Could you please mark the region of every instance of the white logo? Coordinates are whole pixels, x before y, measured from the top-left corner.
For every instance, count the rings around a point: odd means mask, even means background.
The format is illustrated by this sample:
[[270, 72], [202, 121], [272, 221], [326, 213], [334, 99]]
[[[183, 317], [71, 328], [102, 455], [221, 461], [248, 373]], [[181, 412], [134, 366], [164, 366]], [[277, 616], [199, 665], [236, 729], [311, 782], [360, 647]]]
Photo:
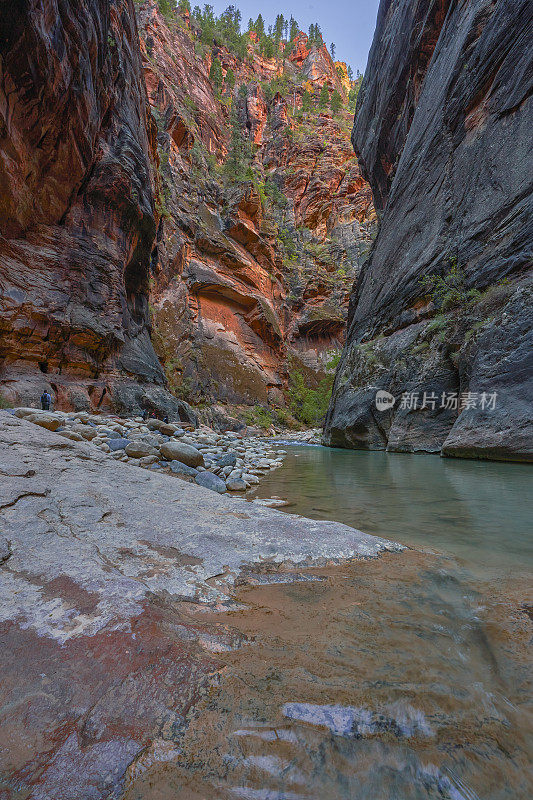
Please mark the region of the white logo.
[[376, 408], [380, 411], [384, 411], [390, 408], [394, 405], [395, 401], [395, 397], [387, 391], [383, 390], [378, 390], [375, 397], [375, 402]]

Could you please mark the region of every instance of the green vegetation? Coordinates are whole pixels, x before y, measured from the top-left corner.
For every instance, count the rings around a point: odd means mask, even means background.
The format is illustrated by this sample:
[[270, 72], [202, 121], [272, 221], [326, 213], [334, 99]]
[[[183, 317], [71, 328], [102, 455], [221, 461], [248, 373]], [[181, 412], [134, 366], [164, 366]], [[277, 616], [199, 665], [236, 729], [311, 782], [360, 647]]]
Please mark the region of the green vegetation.
[[309, 91], [305, 90], [302, 96], [302, 101], [301, 108], [304, 113], [308, 113], [312, 111], [313, 105], [312, 101], [312, 97]]
[[228, 68], [225, 78], [225, 83], [228, 88], [230, 92], [234, 90], [235, 84], [235, 74], [232, 68]]
[[342, 109], [343, 105], [342, 97], [339, 92], [335, 89], [331, 97], [331, 110], [334, 116], [335, 115], [339, 114]]
[[[349, 92], [348, 101], [348, 108], [351, 112], [355, 113], [358, 95], [362, 85], [363, 80], [363, 76], [359, 76], [355, 82], [352, 86]], [[348, 70], [348, 75], [353, 74], [350, 67]]]
[[323, 44], [323, 38], [321, 30], [319, 25], [315, 23], [309, 26], [308, 39], [308, 44], [310, 47], [313, 46], [321, 47]]
[[230, 119], [231, 130], [229, 151], [228, 156], [223, 168], [223, 173], [226, 178], [232, 181], [241, 181], [250, 180], [255, 177], [251, 167], [251, 145], [249, 141], [243, 137], [239, 120], [237, 108], [232, 108]]
[[469, 290], [465, 287], [463, 271], [457, 263], [457, 259], [452, 257], [447, 261], [450, 264], [449, 271], [443, 276], [435, 274], [425, 276], [421, 279], [420, 283], [437, 308], [446, 311], [459, 306], [463, 306], [476, 300], [480, 297], [480, 292], [474, 289]]
[[289, 361], [289, 403], [290, 411], [298, 421], [310, 426], [316, 426], [320, 425], [327, 411], [333, 386], [334, 372], [340, 360], [340, 353], [335, 353], [326, 364], [326, 376], [321, 379], [316, 387], [312, 388], [307, 385], [303, 374], [300, 370], [294, 369], [292, 363]]
[[218, 58], [213, 58], [209, 74], [210, 81], [219, 93], [222, 86], [223, 80], [222, 66]]
[[259, 405], [255, 405], [244, 412], [245, 419], [248, 424], [257, 426], [265, 429], [270, 428], [273, 423], [273, 418], [270, 409]]
[[327, 84], [324, 84], [320, 92], [318, 105], [320, 110], [326, 110], [330, 102], [329, 91]]
[[170, 17], [176, 9], [174, 0], [158, 0], [158, 4], [160, 12], [166, 17]]
[[10, 408], [12, 404], [0, 393], [0, 409], [5, 409]]

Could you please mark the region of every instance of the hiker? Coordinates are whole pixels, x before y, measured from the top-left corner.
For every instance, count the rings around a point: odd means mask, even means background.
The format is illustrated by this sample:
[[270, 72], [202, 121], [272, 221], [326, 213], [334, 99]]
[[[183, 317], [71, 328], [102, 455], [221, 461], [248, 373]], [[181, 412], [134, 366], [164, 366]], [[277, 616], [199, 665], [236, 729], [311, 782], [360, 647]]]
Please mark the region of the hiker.
[[52, 398], [49, 392], [45, 389], [42, 394], [40, 398], [41, 406], [42, 410], [49, 411], [52, 402]]
[[163, 422], [166, 424], [170, 423], [169, 422], [169, 420], [168, 416], [166, 416], [163, 418]]

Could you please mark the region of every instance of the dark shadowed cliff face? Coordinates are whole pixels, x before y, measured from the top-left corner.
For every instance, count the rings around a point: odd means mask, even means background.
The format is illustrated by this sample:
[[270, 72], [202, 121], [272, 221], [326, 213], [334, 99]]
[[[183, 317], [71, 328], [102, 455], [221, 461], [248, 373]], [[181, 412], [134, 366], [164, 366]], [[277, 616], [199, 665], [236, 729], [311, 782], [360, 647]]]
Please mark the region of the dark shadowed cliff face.
[[[380, 213], [380, 229], [370, 257], [356, 285], [351, 302], [348, 341], [339, 368], [326, 426], [326, 439], [333, 445], [406, 451], [442, 451], [446, 455], [529, 460], [532, 452], [531, 402], [532, 392], [531, 272], [532, 252], [531, 149], [532, 5], [526, 0], [473, 0], [467, 4], [441, 0], [382, 0], [376, 31], [356, 117], [353, 141]], [[379, 412], [373, 402], [377, 388], [387, 390], [397, 398], [394, 408]], [[423, 286], [423, 276], [436, 276]], [[458, 393], [458, 409], [450, 395]], [[419, 398], [415, 409], [412, 393]]]
[[148, 325], [148, 269], [155, 232], [153, 171], [151, 167], [154, 134], [146, 100], [132, 0], [21, 0], [0, 3], [0, 382], [5, 398], [24, 402], [35, 401], [47, 385], [64, 406], [134, 408], [144, 392], [156, 405], [167, 404], [163, 374], [150, 341]]

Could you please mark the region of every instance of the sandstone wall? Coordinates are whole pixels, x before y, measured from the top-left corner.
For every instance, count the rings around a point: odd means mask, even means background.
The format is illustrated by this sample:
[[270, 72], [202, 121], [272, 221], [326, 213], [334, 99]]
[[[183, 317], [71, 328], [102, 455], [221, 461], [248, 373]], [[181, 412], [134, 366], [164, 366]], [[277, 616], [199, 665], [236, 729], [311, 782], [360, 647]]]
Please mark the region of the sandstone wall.
[[58, 403], [66, 407], [137, 407], [144, 393], [153, 405], [176, 411], [178, 407], [163, 390], [164, 376], [150, 340], [148, 308], [148, 270], [156, 226], [154, 211], [154, 124], [146, 102], [133, 0], [43, 0], [31, 0], [4, 8], [0, 21], [0, 389], [7, 400], [36, 401], [45, 386], [50, 388]]
[[[349, 294], [363, 250], [368, 247], [374, 216], [370, 187], [362, 177], [350, 144], [347, 120], [314, 110], [306, 120], [295, 118], [306, 87], [317, 94], [324, 84], [347, 95], [326, 47], [308, 47], [306, 34], [301, 34], [290, 58], [264, 58], [250, 38], [249, 59], [241, 59], [223, 46], [203, 47], [194, 22], [187, 17], [166, 19], [152, 0], [146, 1], [137, 10], [144, 70], [150, 105], [158, 125], [157, 138], [165, 213], [159, 223], [152, 295], [156, 347], [174, 389], [195, 401], [283, 405], [290, 367], [303, 371], [311, 384], [324, 376], [327, 361], [342, 344]], [[236, 111], [241, 136], [251, 150], [255, 181], [232, 181], [224, 178], [223, 167], [230, 146], [231, 126], [230, 106]], [[221, 98], [208, 77], [213, 58], [220, 60], [223, 76], [231, 69], [236, 79], [233, 92], [224, 85]], [[284, 195], [282, 208], [260, 193], [273, 182]], [[291, 86], [284, 92], [268, 93], [270, 80], [283, 77]]]
[[[533, 11], [527, 0], [459, 3], [444, 0], [382, 0], [373, 44], [358, 106], [352, 138], [366, 177], [370, 180], [380, 217], [380, 229], [369, 260], [358, 279], [351, 301], [347, 346], [339, 367], [325, 432], [327, 442], [340, 446], [410, 451], [430, 451], [453, 455], [508, 459], [531, 459], [532, 446], [531, 409], [532, 371], [531, 288], [532, 241], [531, 162], [531, 40]], [[448, 297], [444, 305], [420, 283], [424, 275], [439, 275], [457, 286], [458, 299]], [[413, 393], [434, 392], [440, 398], [436, 408], [414, 409], [400, 399], [403, 393]], [[377, 388], [386, 389], [398, 399], [393, 408], [381, 413], [373, 403]], [[458, 408], [439, 406], [442, 393], [458, 393]], [[483, 407], [482, 394], [497, 394], [495, 409]]]

